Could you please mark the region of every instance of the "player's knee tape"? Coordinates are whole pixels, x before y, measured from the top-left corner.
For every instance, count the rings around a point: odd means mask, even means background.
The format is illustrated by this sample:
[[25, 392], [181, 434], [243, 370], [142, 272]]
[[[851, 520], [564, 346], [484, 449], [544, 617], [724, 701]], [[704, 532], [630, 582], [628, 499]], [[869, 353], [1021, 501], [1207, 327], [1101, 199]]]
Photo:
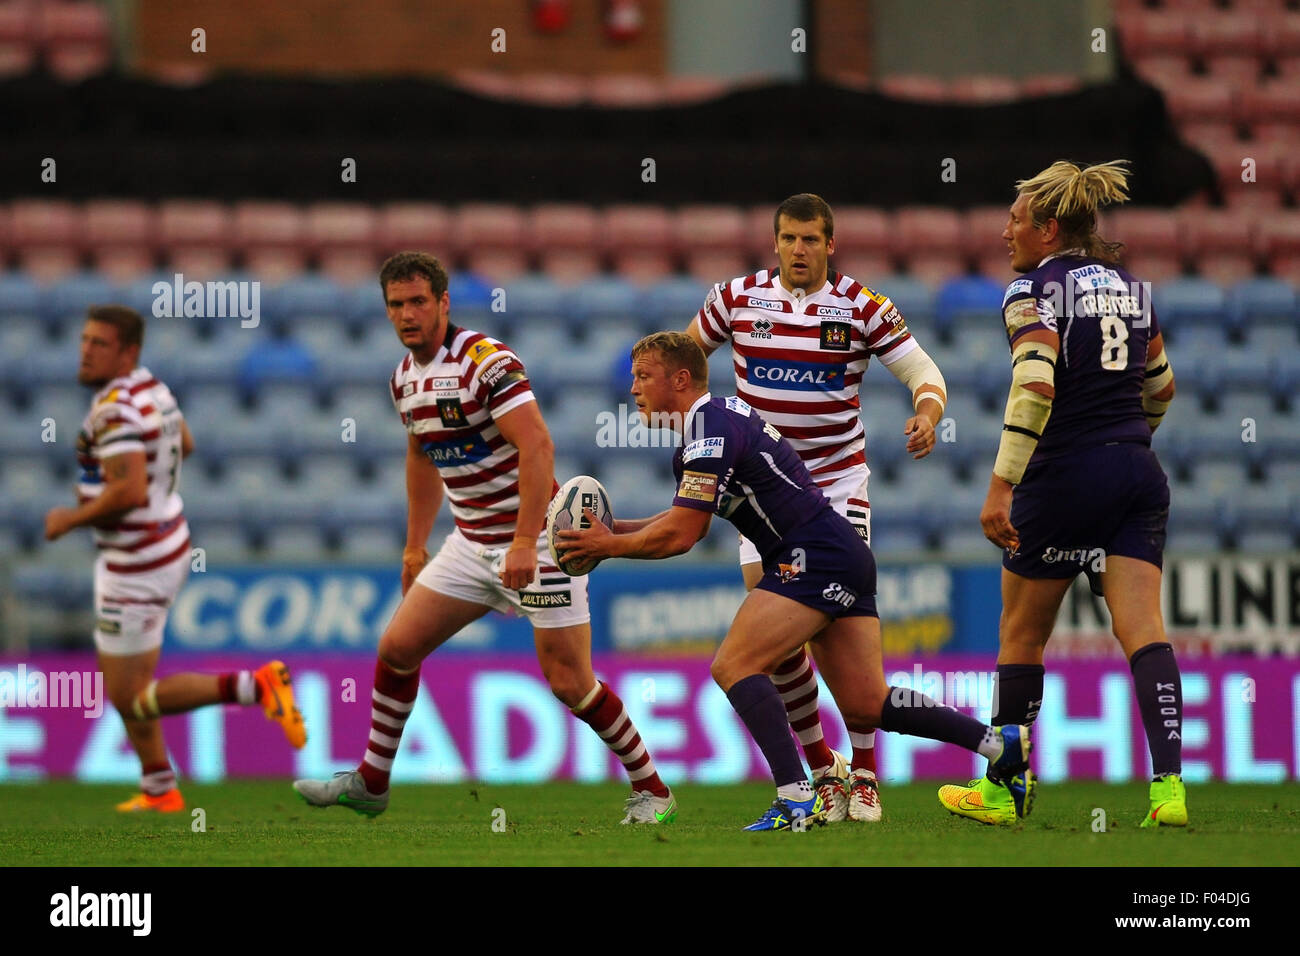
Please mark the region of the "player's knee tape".
[[149, 682], [147, 687], [136, 695], [132, 702], [132, 714], [136, 719], [141, 720], [157, 719], [160, 715], [156, 694], [157, 688], [157, 680]]
[[1041, 342], [1027, 341], [1020, 344], [1013, 350], [1013, 380], [1005, 411], [1003, 430], [993, 473], [1012, 484], [1019, 483], [1051, 414], [1052, 399], [1027, 386], [1038, 384], [1053, 387], [1056, 350]]

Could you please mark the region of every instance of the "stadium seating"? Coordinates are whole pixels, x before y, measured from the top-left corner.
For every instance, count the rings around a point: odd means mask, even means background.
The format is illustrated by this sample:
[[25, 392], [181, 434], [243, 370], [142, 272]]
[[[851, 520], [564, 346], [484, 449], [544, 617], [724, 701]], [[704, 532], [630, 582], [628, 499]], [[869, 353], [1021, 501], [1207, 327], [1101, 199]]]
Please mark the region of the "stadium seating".
[[[158, 204], [17, 202], [8, 205], [6, 245], [23, 265], [38, 253], [76, 265], [59, 276], [25, 270], [0, 274], [0, 406], [0, 543], [34, 555], [44, 508], [67, 500], [76, 471], [66, 436], [79, 426], [88, 393], [74, 386], [80, 320], [91, 303], [120, 301], [151, 314], [156, 280], [170, 282], [179, 256], [209, 257], [221, 276], [261, 281], [261, 322], [245, 329], [238, 319], [155, 319], [149, 325], [143, 362], [173, 386], [196, 436], [199, 452], [186, 465], [183, 489], [199, 543], [230, 561], [323, 554], [354, 560], [388, 560], [401, 543], [404, 508], [403, 438], [385, 383], [402, 351], [386, 318], [372, 270], [392, 248], [444, 241], [468, 223], [468, 212], [424, 205], [286, 207], [177, 201]], [[628, 349], [647, 330], [684, 327], [704, 301], [709, 285], [769, 259], [770, 210], [558, 207], [497, 209], [468, 231], [472, 241], [449, 251], [453, 321], [501, 336], [524, 356], [557, 446], [557, 471], [599, 473], [617, 500], [666, 501], [672, 495], [662, 448], [601, 448], [596, 441], [601, 415], [628, 414]], [[1300, 261], [1300, 234], [1291, 216], [1189, 208], [1174, 214], [1122, 209], [1105, 226], [1135, 254], [1168, 258], [1201, 274], [1156, 283], [1156, 303], [1181, 393], [1155, 442], [1177, 488], [1170, 546], [1288, 548], [1300, 540], [1300, 316], [1293, 282], [1254, 269]], [[891, 213], [847, 207], [837, 219], [838, 265], [893, 299], [949, 379], [951, 435], [925, 462], [910, 461], [899, 431], [911, 408], [903, 387], [882, 369], [870, 369], [862, 386], [876, 547], [887, 556], [938, 548], [950, 555], [987, 553], [976, 519], [997, 438], [1009, 375], [1000, 311], [1003, 280], [962, 273], [987, 258], [1005, 267], [1005, 209], [990, 207], [947, 216], [924, 208]], [[618, 264], [621, 255], [716, 260], [721, 264], [643, 283], [624, 273], [597, 273], [580, 281], [545, 270], [502, 279], [455, 268], [456, 258], [471, 244], [529, 261], [584, 244], [595, 244], [601, 264]], [[849, 271], [852, 255], [912, 262], [932, 249], [954, 261], [940, 281], [882, 270]], [[82, 269], [116, 247], [166, 253], [168, 267], [124, 276]], [[319, 271], [229, 273], [235, 258], [259, 250], [322, 266]], [[323, 266], [330, 250], [368, 264], [354, 279]], [[1241, 261], [1232, 282], [1217, 281], [1211, 266], [1235, 255]], [[729, 554], [735, 539], [712, 534], [705, 546]], [[42, 442], [42, 422], [54, 419], [59, 440]], [[1256, 441], [1242, 441], [1244, 419], [1255, 420]], [[58, 587], [56, 577], [33, 579], [41, 587]]]

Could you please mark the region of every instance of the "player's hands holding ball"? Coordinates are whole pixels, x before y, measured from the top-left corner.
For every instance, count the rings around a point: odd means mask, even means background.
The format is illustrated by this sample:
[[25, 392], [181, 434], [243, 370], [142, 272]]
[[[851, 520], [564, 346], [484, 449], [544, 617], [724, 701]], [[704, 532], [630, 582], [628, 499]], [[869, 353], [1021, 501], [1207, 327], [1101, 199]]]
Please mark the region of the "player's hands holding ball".
[[583, 509], [584, 526], [579, 530], [558, 531], [556, 549], [565, 565], [571, 567], [582, 567], [589, 564], [593, 566], [611, 554], [607, 546], [613, 535], [590, 508]]

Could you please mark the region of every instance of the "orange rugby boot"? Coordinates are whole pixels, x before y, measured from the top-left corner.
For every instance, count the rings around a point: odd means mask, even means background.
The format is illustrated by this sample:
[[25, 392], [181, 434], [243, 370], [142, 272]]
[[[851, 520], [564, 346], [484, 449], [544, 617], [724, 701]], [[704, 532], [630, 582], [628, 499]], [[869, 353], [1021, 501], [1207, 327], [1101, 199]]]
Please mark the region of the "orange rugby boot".
[[150, 811], [164, 813], [182, 812], [185, 808], [185, 802], [178, 788], [174, 787], [159, 796], [153, 796], [142, 792], [123, 802], [116, 805], [116, 810], [123, 813], [142, 812]]
[[282, 661], [272, 661], [255, 671], [253, 676], [261, 690], [261, 700], [267, 718], [280, 723], [289, 742], [295, 748], [302, 749], [307, 739], [303, 718], [295, 703], [289, 671]]

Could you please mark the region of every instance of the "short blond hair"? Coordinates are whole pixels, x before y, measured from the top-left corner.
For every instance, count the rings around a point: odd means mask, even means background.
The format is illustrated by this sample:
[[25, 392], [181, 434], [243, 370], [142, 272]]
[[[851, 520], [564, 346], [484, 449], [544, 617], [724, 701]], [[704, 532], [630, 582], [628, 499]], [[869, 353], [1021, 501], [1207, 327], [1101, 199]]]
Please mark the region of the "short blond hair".
[[708, 372], [707, 357], [696, 341], [688, 333], [677, 331], [659, 331], [643, 337], [632, 347], [631, 358], [633, 362], [648, 352], [657, 352], [670, 375], [682, 368], [689, 372], [694, 383], [706, 389], [708, 384]]
[[1097, 234], [1097, 211], [1102, 205], [1127, 202], [1128, 161], [1123, 159], [1084, 168], [1067, 161], [1057, 161], [1033, 177], [1016, 183], [1018, 193], [1027, 197], [1033, 225], [1039, 228], [1052, 218], [1058, 221], [1063, 248], [1082, 248], [1088, 256], [1111, 262], [1117, 261], [1123, 249], [1123, 243], [1106, 241]]

